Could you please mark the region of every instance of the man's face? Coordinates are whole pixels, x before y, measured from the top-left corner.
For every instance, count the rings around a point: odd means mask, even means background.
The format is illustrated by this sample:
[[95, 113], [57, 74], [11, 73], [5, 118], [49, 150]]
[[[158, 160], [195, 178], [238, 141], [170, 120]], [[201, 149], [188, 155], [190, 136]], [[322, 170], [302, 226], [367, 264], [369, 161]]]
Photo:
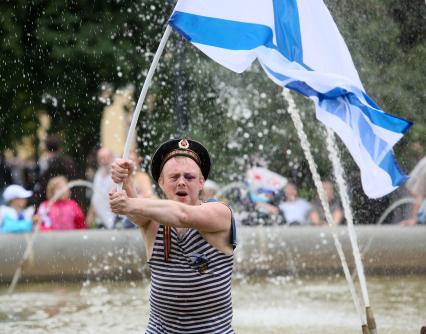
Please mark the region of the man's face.
[[297, 196], [297, 188], [292, 184], [288, 184], [285, 188], [285, 190], [284, 190], [287, 200], [292, 200], [296, 198]]
[[158, 183], [168, 199], [178, 201], [186, 204], [193, 205], [197, 204], [199, 200], [199, 194], [203, 187], [204, 183], [204, 179], [198, 166], [192, 159], [185, 157], [175, 157], [166, 162], [162, 170], [161, 175]]
[[98, 151], [97, 158], [98, 166], [101, 167], [105, 167], [105, 168], [110, 166], [113, 160], [113, 158], [111, 154], [107, 149], [103, 148]]
[[334, 199], [334, 191], [333, 186], [331, 182], [323, 182], [323, 185], [327, 199], [330, 201]]

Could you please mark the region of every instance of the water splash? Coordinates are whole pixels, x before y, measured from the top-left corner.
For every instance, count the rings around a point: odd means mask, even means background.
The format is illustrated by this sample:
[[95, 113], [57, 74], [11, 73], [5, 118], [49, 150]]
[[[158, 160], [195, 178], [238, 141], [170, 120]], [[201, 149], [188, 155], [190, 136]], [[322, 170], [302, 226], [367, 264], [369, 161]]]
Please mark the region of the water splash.
[[[405, 197], [396, 201], [385, 210], [379, 218], [377, 222], [376, 223], [377, 226], [380, 226], [385, 220], [391, 212], [400, 206], [410, 204], [410, 205], [414, 205], [415, 201], [415, 199], [411, 197]], [[362, 259], [369, 250], [374, 239], [374, 235], [372, 235], [367, 242], [365, 246], [362, 250], [361, 254]]]
[[242, 191], [242, 190], [246, 192], [246, 185], [242, 182], [232, 182], [228, 184], [222, 187], [221, 187], [217, 193], [217, 198], [221, 198], [226, 197], [227, 193], [235, 189]]
[[343, 175], [343, 169], [338, 152], [336, 141], [333, 131], [329, 128], [327, 128], [327, 147], [329, 152], [330, 160], [332, 161], [333, 169], [336, 179], [345, 215], [355, 262], [356, 268], [360, 283], [362, 296], [366, 307], [370, 306], [370, 304], [365, 275], [356, 234], [354, 227], [354, 221], [349, 199], [346, 182]]
[[362, 325], [365, 325], [366, 321], [363, 313], [361, 310], [361, 304], [356, 292], [355, 288], [341, 244], [333, 228], [334, 226], [332, 217], [330, 207], [326, 199], [325, 193], [318, 170], [310, 149], [310, 144], [304, 131], [303, 124], [298, 111], [289, 90], [284, 88], [283, 91], [283, 95], [289, 104], [288, 109], [289, 112], [298, 134], [304, 153], [309, 165], [318, 194], [322, 204], [328, 225], [331, 229], [331, 233], [334, 240], [335, 246], [341, 262], [344, 273], [354, 304], [356, 310], [360, 318]]

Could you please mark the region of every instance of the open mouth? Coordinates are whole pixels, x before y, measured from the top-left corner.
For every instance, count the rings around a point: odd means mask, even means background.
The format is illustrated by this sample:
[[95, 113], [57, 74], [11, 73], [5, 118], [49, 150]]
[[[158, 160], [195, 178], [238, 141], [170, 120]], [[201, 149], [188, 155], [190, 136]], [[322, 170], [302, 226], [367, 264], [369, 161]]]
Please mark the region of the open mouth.
[[183, 191], [180, 191], [176, 192], [176, 195], [180, 198], [186, 197], [188, 194], [187, 192]]

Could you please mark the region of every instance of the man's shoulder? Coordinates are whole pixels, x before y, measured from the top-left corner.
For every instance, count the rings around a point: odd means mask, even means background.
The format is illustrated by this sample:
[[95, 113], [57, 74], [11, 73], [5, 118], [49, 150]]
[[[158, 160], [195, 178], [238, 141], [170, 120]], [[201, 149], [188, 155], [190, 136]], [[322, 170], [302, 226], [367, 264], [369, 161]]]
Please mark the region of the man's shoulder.
[[297, 198], [293, 201], [284, 201], [279, 204], [280, 207], [285, 208], [289, 208], [305, 206], [311, 206], [310, 202], [303, 198]]
[[307, 200], [303, 198], [301, 198], [301, 201], [303, 209], [308, 210], [310, 210], [312, 208], [312, 204]]

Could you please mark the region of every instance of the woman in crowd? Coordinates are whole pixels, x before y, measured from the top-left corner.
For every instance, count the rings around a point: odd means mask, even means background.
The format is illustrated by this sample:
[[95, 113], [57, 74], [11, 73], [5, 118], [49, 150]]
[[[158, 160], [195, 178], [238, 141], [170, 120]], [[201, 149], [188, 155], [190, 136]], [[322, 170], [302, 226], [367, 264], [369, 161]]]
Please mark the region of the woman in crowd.
[[44, 231], [59, 230], [67, 230], [82, 229], [86, 228], [84, 221], [84, 214], [78, 203], [70, 198], [70, 191], [67, 187], [67, 179], [63, 176], [58, 176], [49, 180], [46, 191], [47, 201], [42, 202], [37, 212], [40, 220], [40, 230]]

